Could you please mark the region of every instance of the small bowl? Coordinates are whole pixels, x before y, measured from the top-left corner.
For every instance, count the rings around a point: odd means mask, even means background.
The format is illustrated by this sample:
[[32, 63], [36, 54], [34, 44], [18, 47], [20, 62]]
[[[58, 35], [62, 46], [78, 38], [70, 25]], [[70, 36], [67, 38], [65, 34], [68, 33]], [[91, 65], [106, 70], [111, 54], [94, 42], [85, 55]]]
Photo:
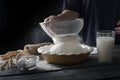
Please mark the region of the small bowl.
[[71, 64], [79, 64], [83, 62], [88, 59], [90, 53], [85, 53], [87, 54], [83, 53], [85, 54], [71, 55], [55, 55], [45, 54], [41, 54], [44, 60], [45, 60], [49, 63], [56, 64], [60, 64], [64, 65]]
[[41, 47], [38, 48], [38, 53], [40, 53], [40, 54], [44, 60], [45, 60], [49, 63], [56, 64], [79, 64], [87, 60], [88, 59], [90, 54], [93, 50], [93, 48], [89, 46], [85, 45], [83, 45], [81, 46], [85, 49], [86, 48], [89, 50], [85, 53], [68, 53], [70, 54], [66, 53], [68, 54], [64, 53], [58, 53], [60, 54], [55, 53], [52, 53], [49, 51], [50, 49], [54, 44], [50, 44], [52, 45], [45, 45]]
[[76, 19], [66, 20], [62, 20], [47, 22], [43, 22], [39, 23], [43, 30], [51, 37], [58, 35], [64, 35], [77, 34], [80, 32], [83, 27], [83, 19], [79, 18], [81, 19]]

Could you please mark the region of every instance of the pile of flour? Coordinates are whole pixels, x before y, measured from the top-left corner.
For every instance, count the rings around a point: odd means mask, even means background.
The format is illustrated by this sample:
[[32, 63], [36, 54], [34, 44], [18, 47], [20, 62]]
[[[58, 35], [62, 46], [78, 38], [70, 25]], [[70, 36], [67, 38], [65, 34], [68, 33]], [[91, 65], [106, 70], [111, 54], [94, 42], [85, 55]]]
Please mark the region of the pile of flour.
[[62, 55], [66, 55], [77, 54], [75, 55], [83, 53], [87, 53], [91, 51], [92, 50], [86, 47], [81, 44], [80, 43], [80, 39], [78, 35], [67, 35], [65, 36], [56, 36], [52, 37], [52, 39], [54, 43], [55, 44], [47, 45], [46, 45], [42, 47], [38, 48], [38, 52], [40, 53], [47, 54], [53, 54]]

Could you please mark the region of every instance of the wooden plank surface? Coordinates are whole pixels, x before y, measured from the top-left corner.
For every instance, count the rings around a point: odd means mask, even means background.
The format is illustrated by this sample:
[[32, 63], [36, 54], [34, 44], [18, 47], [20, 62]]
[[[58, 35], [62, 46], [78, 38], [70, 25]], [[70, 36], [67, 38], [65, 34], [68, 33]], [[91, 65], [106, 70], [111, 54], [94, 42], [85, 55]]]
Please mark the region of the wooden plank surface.
[[0, 72], [0, 80], [10, 80], [8, 79], [15, 80], [81, 80], [79, 79], [84, 80], [84, 79], [87, 80], [91, 80], [96, 79], [100, 80], [101, 79], [116, 80], [120, 80], [120, 48], [118, 45], [115, 51], [115, 56], [112, 64], [102, 64], [98, 63], [97, 58], [97, 54], [91, 54], [89, 59], [85, 62], [79, 65], [73, 65], [65, 66], [55, 65], [50, 65], [53, 66], [57, 67], [50, 70], [41, 70], [37, 71], [29, 72], [22, 73], [15, 69], [8, 72], [2, 71], [4, 72]]
[[44, 73], [39, 74], [39, 73], [34, 74], [30, 75], [20, 75], [14, 76], [10, 77], [12, 76], [5, 77], [1, 77], [0, 79], [3, 80], [1, 79], [6, 80], [10, 79], [15, 80], [39, 80], [37, 79], [42, 80], [72, 80], [83, 79], [81, 80], [86, 79], [90, 79], [88, 80], [97, 79], [101, 79], [116, 78], [120, 78], [120, 63], [119, 65], [115, 64], [110, 64], [112, 65], [108, 64], [110, 65], [104, 65], [92, 67], [85, 68], [81, 68], [71, 69], [56, 71]]
[[[12, 68], [7, 71], [3, 70], [5, 71], [0, 71], [0, 77], [5, 76], [9, 76], [20, 75], [31, 74], [35, 73], [33, 74], [38, 73], [53, 71], [57, 71], [67, 69], [81, 68], [85, 68], [97, 66], [98, 66], [102, 65], [98, 63], [97, 59], [97, 55], [90, 55], [90, 58], [86, 61], [80, 64], [76, 65], [59, 65], [49, 64], [45, 61], [42, 61], [42, 63], [40, 67], [41, 67], [41, 69], [32, 71], [24, 71], [22, 72], [20, 71], [16, 68]], [[115, 59], [117, 60], [114, 60], [113, 64], [117, 64], [120, 63], [120, 61], [116, 58], [118, 58], [117, 55]]]
[[[29, 74], [31, 74], [35, 73], [33, 74], [38, 73], [47, 72], [52, 71], [56, 71], [68, 69], [81, 68], [86, 68], [98, 66], [101, 66], [101, 64], [99, 64], [97, 60], [97, 56], [95, 55], [90, 55], [90, 58], [86, 61], [83, 63], [76, 65], [66, 65], [68, 66], [60, 65], [55, 65], [51, 64], [41, 65], [41, 67], [44, 67], [44, 71], [43, 68], [38, 70], [31, 71], [27, 72], [29, 71], [23, 72], [19, 71], [17, 68], [13, 68], [8, 70], [9, 71], [1, 71], [0, 73], [0, 77], [5, 76], [21, 75]], [[116, 55], [114, 59], [112, 64], [120, 64], [120, 61], [119, 56]], [[46, 66], [50, 66], [51, 68], [48, 69]], [[45, 61], [43, 61], [43, 64], [47, 62]]]

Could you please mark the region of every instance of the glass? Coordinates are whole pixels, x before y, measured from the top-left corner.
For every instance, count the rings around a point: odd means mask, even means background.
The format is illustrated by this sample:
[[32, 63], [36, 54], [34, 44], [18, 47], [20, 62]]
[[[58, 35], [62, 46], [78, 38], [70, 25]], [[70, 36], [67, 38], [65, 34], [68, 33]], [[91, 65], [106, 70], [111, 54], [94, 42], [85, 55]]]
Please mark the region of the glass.
[[100, 63], [103, 62], [112, 63], [113, 58], [114, 48], [115, 36], [115, 32], [111, 30], [98, 30], [97, 33], [96, 38], [97, 38], [96, 42], [97, 40], [97, 48], [98, 56], [98, 60]]

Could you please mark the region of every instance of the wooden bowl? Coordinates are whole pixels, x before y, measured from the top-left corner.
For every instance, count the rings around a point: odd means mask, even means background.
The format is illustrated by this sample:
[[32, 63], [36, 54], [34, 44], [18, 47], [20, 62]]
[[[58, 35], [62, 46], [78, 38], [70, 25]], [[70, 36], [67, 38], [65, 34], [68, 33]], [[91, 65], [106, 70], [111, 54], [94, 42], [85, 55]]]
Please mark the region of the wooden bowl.
[[46, 60], [48, 63], [57, 64], [77, 64], [81, 63], [86, 60], [89, 56], [89, 53], [87, 53], [85, 54], [71, 55], [55, 55], [45, 54], [41, 54], [41, 55], [45, 61]]

